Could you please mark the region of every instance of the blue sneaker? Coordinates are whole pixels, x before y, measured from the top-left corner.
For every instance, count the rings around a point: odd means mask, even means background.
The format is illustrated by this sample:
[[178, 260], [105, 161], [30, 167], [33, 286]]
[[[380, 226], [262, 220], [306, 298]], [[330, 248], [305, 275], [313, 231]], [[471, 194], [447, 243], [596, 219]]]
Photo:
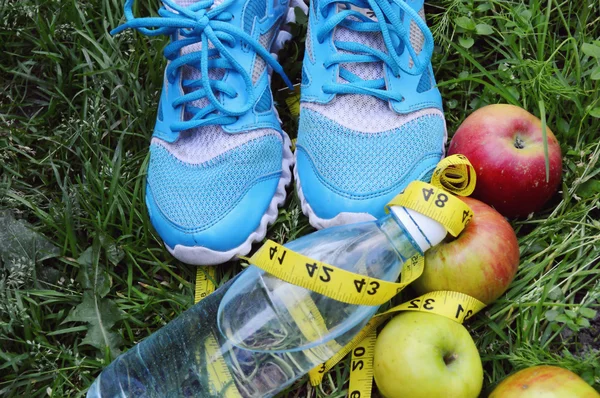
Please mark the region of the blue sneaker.
[[413, 180], [429, 181], [434, 168], [442, 157], [447, 136], [440, 93], [436, 87], [430, 60], [433, 50], [433, 37], [424, 20], [423, 0], [311, 0], [302, 77], [300, 122], [297, 142], [295, 175], [297, 191], [303, 210], [314, 227], [321, 228], [347, 223], [375, 219], [383, 215], [385, 204]]
[[286, 196], [285, 188], [290, 182], [293, 157], [288, 136], [282, 129], [273, 101], [270, 85], [270, 74], [274, 69], [290, 85], [274, 54], [291, 35], [283, 28], [295, 16], [289, 0], [268, 1], [264, 0], [164, 0], [158, 17], [134, 18], [132, 11], [133, 0], [127, 0], [125, 7], [126, 23], [112, 32], [117, 33], [127, 28], [134, 28], [146, 35], [169, 35], [171, 40], [163, 52], [168, 60], [157, 118], [151, 142], [146, 191], [146, 203], [152, 223], [170, 252], [182, 262], [198, 265], [218, 264], [249, 252], [252, 242], [263, 240], [268, 225], [274, 222]]

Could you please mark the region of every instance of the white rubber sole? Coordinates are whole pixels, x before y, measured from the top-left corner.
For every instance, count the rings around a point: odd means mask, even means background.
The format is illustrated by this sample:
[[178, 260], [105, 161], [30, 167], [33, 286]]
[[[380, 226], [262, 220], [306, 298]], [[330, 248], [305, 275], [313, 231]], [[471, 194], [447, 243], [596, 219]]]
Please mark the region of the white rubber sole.
[[[246, 240], [239, 246], [227, 251], [218, 251], [200, 246], [192, 246], [176, 245], [173, 249], [165, 244], [166, 248], [174, 257], [183, 262], [192, 265], [205, 266], [221, 264], [230, 260], [239, 255], [245, 256], [250, 252], [253, 243], [261, 241], [265, 238], [268, 226], [273, 224], [278, 216], [278, 208], [284, 204], [287, 196], [286, 189], [292, 181], [292, 168], [294, 164], [294, 156], [291, 150], [291, 142], [287, 133], [283, 132], [283, 150], [282, 173], [274, 196], [267, 210], [261, 219], [258, 228], [250, 234]], [[291, 0], [290, 6], [271, 49], [273, 55], [278, 58], [276, 53], [282, 49], [285, 44], [292, 36], [288, 30], [287, 24], [295, 21], [295, 8], [300, 8], [306, 15], [308, 7], [303, 0]], [[269, 67], [269, 79], [272, 72]], [[279, 119], [276, 108], [275, 113]]]

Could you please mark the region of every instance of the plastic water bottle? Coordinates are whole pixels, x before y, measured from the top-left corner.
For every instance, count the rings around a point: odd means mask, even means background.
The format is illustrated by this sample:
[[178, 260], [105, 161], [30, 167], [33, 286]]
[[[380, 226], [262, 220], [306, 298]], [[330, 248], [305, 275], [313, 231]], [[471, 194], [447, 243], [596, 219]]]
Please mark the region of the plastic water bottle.
[[[87, 398], [138, 397], [269, 397], [284, 389], [313, 368], [331, 357], [357, 334], [377, 311], [378, 307], [347, 304], [280, 280], [251, 265], [236, 277], [111, 363], [100, 375], [88, 391]], [[360, 274], [390, 281], [396, 281], [406, 260], [416, 254], [421, 253], [445, 239], [446, 230], [440, 223], [404, 207], [393, 207], [391, 213], [379, 220], [335, 227], [318, 231], [285, 244], [287, 248], [317, 260]], [[314, 317], [305, 303], [314, 303], [324, 322], [310, 322]], [[298, 322], [298, 313], [305, 311], [304, 322]], [[227, 378], [215, 388], [214, 380]]]

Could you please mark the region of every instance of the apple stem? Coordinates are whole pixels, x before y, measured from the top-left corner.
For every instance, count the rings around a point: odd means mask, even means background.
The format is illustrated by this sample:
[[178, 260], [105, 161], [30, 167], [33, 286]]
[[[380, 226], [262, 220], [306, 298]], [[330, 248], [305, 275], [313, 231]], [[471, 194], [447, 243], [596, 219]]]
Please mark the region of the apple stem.
[[453, 354], [448, 354], [443, 357], [443, 359], [446, 365], [449, 365], [457, 359], [458, 359], [458, 355], [455, 353], [451, 353]]
[[514, 144], [515, 148], [519, 149], [523, 149], [524, 147], [524, 141], [518, 136], [516, 136], [514, 142]]

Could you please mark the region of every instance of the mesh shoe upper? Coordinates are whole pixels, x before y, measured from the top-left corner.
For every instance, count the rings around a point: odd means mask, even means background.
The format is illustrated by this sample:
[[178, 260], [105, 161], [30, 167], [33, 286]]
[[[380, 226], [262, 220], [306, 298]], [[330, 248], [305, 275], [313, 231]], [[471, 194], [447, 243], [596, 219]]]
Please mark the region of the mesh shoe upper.
[[[440, 147], [439, 143], [443, 141], [444, 125], [443, 119], [438, 112], [420, 112], [413, 115], [400, 125], [381, 132], [368, 132], [370, 125], [367, 123], [364, 130], [346, 127], [309, 108], [305, 107], [299, 128], [304, 132], [297, 143], [299, 150], [305, 152], [312, 164], [316, 173], [326, 186], [344, 196], [355, 198], [368, 198], [374, 195], [400, 191], [407, 183], [406, 179], [412, 176], [413, 169], [422, 161], [432, 158], [436, 164], [440, 155]], [[426, 174], [419, 173], [416, 177], [425, 177]]]
[[[393, 34], [387, 45], [381, 30], [373, 28], [378, 25], [378, 19], [370, 9], [370, 3], [359, 1], [355, 4], [361, 4], [364, 8], [351, 7], [334, 4], [321, 9], [317, 0], [312, 3], [303, 73], [300, 122], [297, 145], [297, 185], [304, 212], [308, 214], [314, 227], [323, 227], [344, 222], [382, 216], [384, 205], [411, 181], [417, 179], [428, 180], [433, 169], [443, 155], [446, 133], [439, 92], [436, 87], [429, 59], [431, 48], [431, 39], [429, 30], [423, 31], [423, 13], [422, 2], [410, 2], [410, 7], [416, 7], [413, 12], [407, 11], [408, 2], [398, 12], [402, 27], [406, 32], [404, 39]], [[323, 35], [323, 27], [340, 12], [349, 13], [328, 35]], [[337, 217], [342, 213], [357, 213], [357, 217]], [[361, 24], [367, 29], [360, 31], [355, 28]], [[388, 25], [395, 23], [384, 15]], [[389, 43], [396, 46], [390, 51]]]
[[[213, 157], [208, 157], [204, 146], [198, 147], [197, 151], [190, 145], [179, 144], [180, 150], [174, 149], [175, 145], [169, 145], [157, 140], [153, 141], [150, 149], [151, 153], [148, 177], [148, 185], [157, 207], [173, 226], [183, 231], [193, 232], [205, 230], [213, 225], [230, 212], [253, 185], [265, 179], [279, 179], [281, 173], [282, 155], [282, 143], [279, 134], [262, 135]], [[196, 163], [203, 158], [207, 160]]]

